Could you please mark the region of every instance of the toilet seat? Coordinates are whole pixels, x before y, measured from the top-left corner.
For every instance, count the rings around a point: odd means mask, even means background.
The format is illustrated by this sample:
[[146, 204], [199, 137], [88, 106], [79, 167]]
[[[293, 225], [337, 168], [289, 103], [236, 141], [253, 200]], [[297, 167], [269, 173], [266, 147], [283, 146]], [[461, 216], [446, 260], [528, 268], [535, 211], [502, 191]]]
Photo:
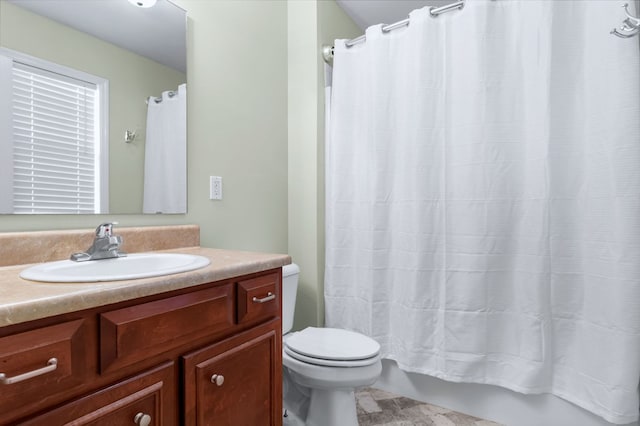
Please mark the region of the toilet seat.
[[284, 340], [284, 350], [290, 356], [300, 361], [322, 366], [341, 367], [354, 367], [370, 365], [377, 361], [380, 349], [380, 345], [374, 340], [359, 333], [341, 329], [309, 327], [299, 332], [293, 333]]

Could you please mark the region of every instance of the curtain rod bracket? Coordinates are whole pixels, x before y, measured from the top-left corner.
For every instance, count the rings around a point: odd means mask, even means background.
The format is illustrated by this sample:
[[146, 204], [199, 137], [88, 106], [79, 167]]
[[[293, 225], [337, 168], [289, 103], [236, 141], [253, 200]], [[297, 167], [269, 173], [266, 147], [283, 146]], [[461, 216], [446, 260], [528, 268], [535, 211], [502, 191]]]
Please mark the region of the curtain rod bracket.
[[334, 50], [334, 46], [327, 45], [323, 45], [322, 48], [322, 55], [325, 62], [326, 63], [330, 65], [333, 65]]

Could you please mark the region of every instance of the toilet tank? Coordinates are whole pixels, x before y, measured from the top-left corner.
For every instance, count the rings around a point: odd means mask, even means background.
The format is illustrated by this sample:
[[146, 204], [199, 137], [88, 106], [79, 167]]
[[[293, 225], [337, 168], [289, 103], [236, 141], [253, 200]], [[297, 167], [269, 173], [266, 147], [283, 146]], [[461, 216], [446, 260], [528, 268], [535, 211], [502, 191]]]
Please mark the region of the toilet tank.
[[282, 285], [282, 329], [283, 335], [287, 333], [292, 329], [294, 316], [299, 274], [300, 270], [297, 264], [290, 264], [282, 267], [282, 274], [283, 278]]

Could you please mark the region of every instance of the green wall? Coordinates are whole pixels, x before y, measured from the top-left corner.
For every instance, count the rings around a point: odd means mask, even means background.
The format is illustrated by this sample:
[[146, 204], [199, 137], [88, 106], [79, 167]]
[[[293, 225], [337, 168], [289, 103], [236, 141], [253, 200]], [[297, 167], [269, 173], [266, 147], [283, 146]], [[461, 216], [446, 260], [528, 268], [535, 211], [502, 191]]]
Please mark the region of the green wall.
[[[202, 246], [282, 252], [287, 253], [287, 30], [287, 2], [277, 0], [225, 1], [179, 0], [179, 4], [188, 11], [189, 21], [188, 51], [189, 111], [189, 147], [188, 158], [189, 212], [186, 218], [188, 222], [200, 224], [202, 231]], [[208, 199], [210, 175], [223, 176], [223, 201], [213, 201]]]
[[322, 44], [333, 45], [334, 38], [354, 38], [362, 32], [333, 1], [290, 0], [288, 10], [289, 89], [288, 93], [289, 113], [288, 133], [289, 139], [289, 186], [288, 190], [289, 202], [288, 245], [290, 254], [301, 270], [294, 328], [299, 329], [309, 325], [318, 326], [324, 323], [324, 197], [324, 63], [321, 52]]
[[[175, 89], [187, 80], [185, 74], [79, 31], [4, 1], [0, 0], [0, 46], [66, 66], [108, 79], [110, 104], [109, 119], [109, 156], [110, 160], [109, 175], [109, 211], [117, 213], [142, 213], [145, 132], [146, 122], [146, 98], [151, 95], [159, 95], [162, 91]], [[138, 135], [135, 141], [127, 144], [123, 138], [125, 130], [135, 130]]]

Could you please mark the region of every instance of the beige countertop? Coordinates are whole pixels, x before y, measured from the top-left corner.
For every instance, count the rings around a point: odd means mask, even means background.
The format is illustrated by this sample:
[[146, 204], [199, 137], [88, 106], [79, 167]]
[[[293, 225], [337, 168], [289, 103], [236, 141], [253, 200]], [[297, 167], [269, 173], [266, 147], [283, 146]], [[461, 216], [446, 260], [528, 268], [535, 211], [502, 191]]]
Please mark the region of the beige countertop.
[[0, 327], [48, 317], [152, 295], [275, 268], [291, 263], [291, 259], [289, 255], [236, 251], [197, 247], [189, 247], [164, 250], [168, 252], [192, 254], [208, 257], [212, 262], [206, 267], [192, 271], [158, 277], [130, 280], [90, 283], [48, 283], [31, 281], [20, 278], [19, 273], [30, 265], [17, 265], [0, 267]]

